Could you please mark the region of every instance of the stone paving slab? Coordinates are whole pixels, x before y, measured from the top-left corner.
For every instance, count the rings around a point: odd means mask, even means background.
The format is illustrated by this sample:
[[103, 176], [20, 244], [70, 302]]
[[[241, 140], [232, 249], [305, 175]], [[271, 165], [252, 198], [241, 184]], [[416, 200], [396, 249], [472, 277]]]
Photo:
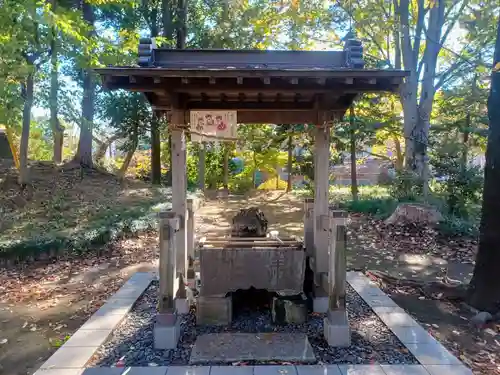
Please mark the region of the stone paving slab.
[[263, 361], [272, 360], [312, 362], [316, 359], [311, 346], [305, 333], [213, 333], [198, 336], [191, 353], [190, 364], [200, 364], [212, 362], [231, 362], [251, 360]]
[[373, 364], [375, 365], [339, 365], [339, 368], [342, 375], [386, 375], [381, 366]]
[[103, 344], [112, 332], [112, 329], [98, 330], [89, 330], [79, 329], [76, 333], [72, 335], [70, 339], [65, 343], [65, 347], [97, 347]]
[[339, 369], [338, 365], [329, 365], [325, 366], [319, 365], [313, 365], [311, 366], [296, 366], [297, 371], [298, 375], [341, 375], [340, 369]]
[[420, 365], [381, 365], [382, 368], [386, 375], [429, 375], [428, 371], [424, 367]]

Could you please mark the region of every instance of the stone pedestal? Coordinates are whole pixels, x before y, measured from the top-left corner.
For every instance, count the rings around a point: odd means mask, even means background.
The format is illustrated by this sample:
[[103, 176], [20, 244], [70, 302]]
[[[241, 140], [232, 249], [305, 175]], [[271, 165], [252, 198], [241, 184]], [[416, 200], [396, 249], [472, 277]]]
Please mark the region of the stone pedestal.
[[306, 322], [308, 314], [307, 303], [306, 297], [302, 294], [286, 295], [279, 295], [273, 297], [272, 306], [272, 321], [276, 324], [302, 324]]
[[350, 346], [351, 342], [351, 337], [349, 324], [348, 319], [347, 310], [337, 310], [335, 311], [328, 311], [327, 317], [324, 318], [324, 336], [329, 345], [333, 347], [346, 347]]
[[162, 314], [157, 314], [156, 321], [154, 327], [154, 348], [157, 350], [162, 350], [175, 349], [179, 340], [180, 334], [180, 321], [175, 313], [166, 313]]
[[197, 298], [196, 319], [198, 325], [229, 325], [232, 320], [232, 302], [231, 297], [219, 296], [201, 296]]

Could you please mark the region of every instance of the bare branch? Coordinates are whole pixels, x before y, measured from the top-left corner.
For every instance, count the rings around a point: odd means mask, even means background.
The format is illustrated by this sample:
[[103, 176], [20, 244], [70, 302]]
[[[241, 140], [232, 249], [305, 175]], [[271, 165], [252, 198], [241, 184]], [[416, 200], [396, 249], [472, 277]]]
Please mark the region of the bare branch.
[[413, 59], [416, 65], [417, 64], [419, 57], [421, 40], [421, 36], [424, 25], [425, 16], [428, 10], [424, 5], [424, 0], [418, 0], [418, 8], [416, 29], [415, 33], [413, 49]]
[[[457, 21], [459, 17], [469, 2], [469, 0], [463, 0], [463, 2], [460, 8], [448, 25], [447, 29], [446, 30], [440, 40], [440, 45], [442, 46], [446, 42], [447, 38], [451, 32]], [[446, 20], [453, 9], [460, 0], [455, 0], [454, 4], [450, 7], [448, 11], [445, 15]]]

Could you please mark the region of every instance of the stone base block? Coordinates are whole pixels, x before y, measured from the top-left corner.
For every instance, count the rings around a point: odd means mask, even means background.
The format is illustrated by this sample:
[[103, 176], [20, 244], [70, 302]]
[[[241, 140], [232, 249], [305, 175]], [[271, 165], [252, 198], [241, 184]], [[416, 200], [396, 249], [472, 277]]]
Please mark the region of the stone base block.
[[306, 297], [301, 293], [297, 294], [289, 295], [279, 295], [273, 297], [272, 306], [272, 321], [276, 324], [302, 324], [306, 322], [308, 314], [307, 303]]
[[162, 350], [175, 349], [179, 340], [180, 336], [180, 321], [175, 314], [158, 314], [154, 327], [154, 348], [158, 350]]
[[232, 302], [231, 297], [214, 297], [200, 296], [197, 300], [196, 317], [198, 325], [229, 325], [232, 320]]
[[313, 311], [316, 313], [326, 313], [328, 310], [328, 297], [315, 297], [313, 300]]
[[346, 347], [350, 346], [351, 342], [351, 336], [347, 313], [347, 311], [343, 310], [341, 311], [329, 311], [327, 315], [324, 319], [324, 336], [329, 345], [333, 347]]

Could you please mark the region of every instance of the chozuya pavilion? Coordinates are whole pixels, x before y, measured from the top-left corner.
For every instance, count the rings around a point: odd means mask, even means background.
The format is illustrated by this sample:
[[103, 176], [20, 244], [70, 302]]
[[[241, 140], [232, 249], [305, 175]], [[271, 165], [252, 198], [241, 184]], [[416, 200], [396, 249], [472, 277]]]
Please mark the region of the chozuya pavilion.
[[[189, 205], [186, 190], [186, 133], [200, 134], [199, 124], [189, 124], [192, 114], [221, 114], [244, 127], [244, 123], [312, 124], [315, 144], [315, 196], [305, 201], [304, 224], [305, 246], [293, 240], [272, 241], [268, 238], [224, 239], [212, 239], [212, 244], [201, 246], [200, 253], [201, 288], [197, 302], [197, 324], [221, 324], [231, 322], [230, 291], [243, 287], [242, 280], [247, 280], [248, 285], [275, 291], [287, 289], [302, 289], [306, 260], [314, 274], [313, 282], [324, 291], [323, 309], [319, 300], [314, 304], [325, 313], [324, 336], [331, 346], [347, 346], [351, 342], [345, 303], [346, 262], [345, 258], [346, 214], [328, 206], [330, 129], [344, 114], [355, 98], [362, 93], [397, 92], [408, 74], [403, 71], [365, 69], [361, 41], [347, 40], [342, 51], [191, 50], [157, 48], [152, 39], [140, 39], [138, 66], [97, 68], [106, 89], [122, 89], [144, 93], [156, 114], [167, 116], [172, 136], [172, 211], [160, 213], [160, 303], [155, 330], [155, 347], [164, 349], [175, 348], [179, 335], [179, 314], [186, 310], [186, 291], [184, 283], [190, 273], [188, 260], [194, 257], [192, 209]], [[260, 273], [252, 264], [262, 267]]]

